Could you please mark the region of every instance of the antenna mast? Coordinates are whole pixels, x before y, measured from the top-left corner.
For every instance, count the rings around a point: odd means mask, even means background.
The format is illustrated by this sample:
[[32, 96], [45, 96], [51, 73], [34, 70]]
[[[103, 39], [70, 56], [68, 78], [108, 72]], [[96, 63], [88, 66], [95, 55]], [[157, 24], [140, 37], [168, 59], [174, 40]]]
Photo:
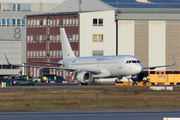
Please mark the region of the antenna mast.
[[78, 1], [79, 7], [79, 11], [81, 11], [81, 8], [82, 0], [80, 0]]

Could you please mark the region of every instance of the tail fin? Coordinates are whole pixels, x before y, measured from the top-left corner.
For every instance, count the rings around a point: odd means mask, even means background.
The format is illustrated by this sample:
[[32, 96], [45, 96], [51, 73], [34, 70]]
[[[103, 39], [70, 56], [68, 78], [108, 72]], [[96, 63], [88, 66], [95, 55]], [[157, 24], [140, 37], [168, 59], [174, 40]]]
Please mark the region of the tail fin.
[[63, 57], [63, 59], [68, 59], [75, 58], [75, 56], [73, 52], [69, 42], [64, 28], [60, 28], [60, 34], [61, 42]]

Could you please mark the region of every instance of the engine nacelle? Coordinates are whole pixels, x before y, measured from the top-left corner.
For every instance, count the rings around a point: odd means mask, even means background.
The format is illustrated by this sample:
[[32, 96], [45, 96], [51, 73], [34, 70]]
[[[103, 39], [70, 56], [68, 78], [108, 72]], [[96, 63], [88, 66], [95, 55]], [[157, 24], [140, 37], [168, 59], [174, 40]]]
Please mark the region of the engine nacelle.
[[86, 71], [83, 71], [77, 74], [77, 80], [81, 83], [85, 83], [86, 84], [90, 83], [93, 79], [93, 78], [92, 74]]

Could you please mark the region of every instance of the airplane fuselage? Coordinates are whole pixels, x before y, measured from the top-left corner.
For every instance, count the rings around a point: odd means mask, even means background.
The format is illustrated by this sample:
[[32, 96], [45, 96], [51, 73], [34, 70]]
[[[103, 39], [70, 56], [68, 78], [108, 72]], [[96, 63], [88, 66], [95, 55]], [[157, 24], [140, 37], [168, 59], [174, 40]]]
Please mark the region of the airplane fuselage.
[[65, 59], [58, 62], [62, 63], [62, 62], [64, 63], [63, 67], [66, 68], [85, 69], [83, 70], [93, 69], [97, 69], [101, 71], [101, 73], [99, 74], [93, 74], [93, 77], [117, 77], [122, 76], [135, 75], [139, 74], [142, 70], [142, 65], [136, 57], [129, 55], [120, 55], [118, 56], [105, 56], [81, 57], [77, 57], [73, 59]]

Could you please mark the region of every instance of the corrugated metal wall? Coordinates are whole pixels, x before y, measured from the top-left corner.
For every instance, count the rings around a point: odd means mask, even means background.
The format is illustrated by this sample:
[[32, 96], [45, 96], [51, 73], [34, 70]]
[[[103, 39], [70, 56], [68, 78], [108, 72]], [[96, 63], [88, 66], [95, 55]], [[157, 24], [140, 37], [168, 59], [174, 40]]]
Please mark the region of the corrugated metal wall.
[[166, 64], [172, 64], [172, 54], [174, 53], [176, 61], [176, 65], [175, 66], [166, 68], [166, 70], [180, 70], [180, 61], [179, 63], [180, 57], [180, 21], [166, 21]]
[[146, 20], [136, 20], [135, 23], [135, 55], [138, 59], [139, 57], [139, 59], [144, 67], [148, 66], [148, 57], [149, 59], [148, 54], [148, 34], [149, 36], [148, 32], [149, 34], [148, 28], [149, 30], [148, 26], [149, 22]]

